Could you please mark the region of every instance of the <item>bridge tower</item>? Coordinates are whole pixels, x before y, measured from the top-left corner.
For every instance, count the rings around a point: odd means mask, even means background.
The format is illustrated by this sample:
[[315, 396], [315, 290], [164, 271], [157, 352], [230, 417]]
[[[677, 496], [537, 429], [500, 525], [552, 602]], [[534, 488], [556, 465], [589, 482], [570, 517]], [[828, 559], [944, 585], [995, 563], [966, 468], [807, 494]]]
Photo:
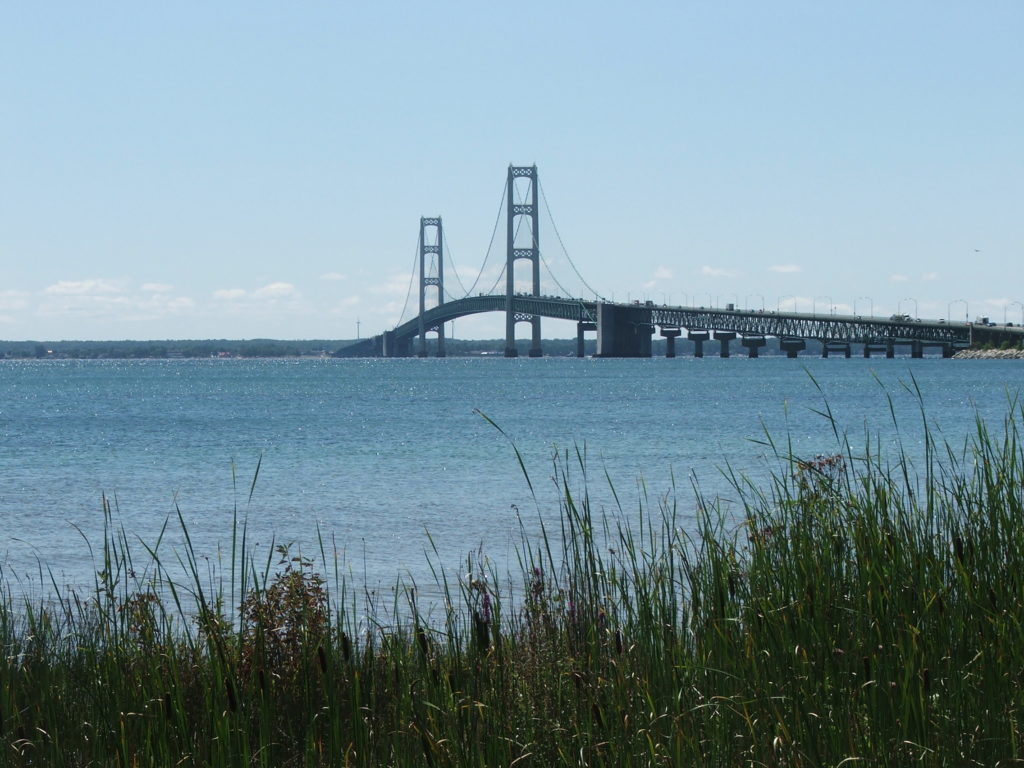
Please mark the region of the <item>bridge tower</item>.
[[[427, 287], [436, 286], [437, 298], [437, 307], [444, 303], [443, 256], [443, 230], [441, 217], [421, 217], [419, 241], [420, 245], [419, 318], [419, 338], [418, 357], [427, 357], [426, 338], [427, 332], [434, 331], [437, 335], [437, 357], [445, 357], [444, 332], [443, 322], [435, 326], [427, 327], [424, 321]], [[428, 275], [427, 255], [436, 256], [436, 275]], [[428, 228], [434, 230], [435, 237], [431, 238], [432, 242], [428, 244], [427, 233]]]
[[[540, 296], [540, 260], [539, 237], [538, 180], [536, 166], [520, 167], [509, 165], [506, 194], [507, 200], [507, 252], [506, 275], [506, 340], [505, 357], [516, 357], [518, 353], [515, 343], [515, 323], [520, 322], [530, 322], [532, 330], [532, 342], [529, 357], [540, 357], [542, 353], [540, 316], [514, 311], [515, 282], [514, 265], [517, 260], [526, 259], [532, 262], [532, 296]], [[524, 202], [515, 203], [515, 181], [521, 178], [529, 179], [529, 186]], [[529, 233], [517, 232], [524, 225], [529, 229]], [[520, 221], [521, 216], [527, 221]]]

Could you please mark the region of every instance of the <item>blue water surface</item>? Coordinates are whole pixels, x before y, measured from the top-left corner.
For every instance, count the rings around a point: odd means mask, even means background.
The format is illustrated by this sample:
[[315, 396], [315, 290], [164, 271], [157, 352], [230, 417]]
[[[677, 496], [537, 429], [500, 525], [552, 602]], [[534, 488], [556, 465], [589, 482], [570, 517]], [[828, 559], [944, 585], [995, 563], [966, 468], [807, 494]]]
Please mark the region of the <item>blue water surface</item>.
[[[977, 417], [998, 428], [1022, 382], [1021, 361], [737, 358], [625, 360], [535, 359], [0, 361], [0, 559], [6, 576], [31, 591], [52, 578], [60, 584], [89, 585], [99, 565], [104, 496], [113, 508], [113, 520], [139, 552], [171, 520], [159, 553], [170, 563], [183, 553], [177, 513], [184, 519], [202, 567], [222, 567], [230, 550], [233, 518], [248, 522], [248, 545], [263, 553], [274, 543], [291, 543], [322, 562], [321, 539], [327, 559], [359, 584], [432, 583], [428, 551], [454, 569], [480, 547], [501, 564], [514, 559], [519, 515], [535, 536], [539, 520], [558, 518], [551, 457], [557, 453], [586, 454], [590, 489], [599, 508], [616, 509], [604, 475], [614, 483], [626, 515], [634, 514], [642, 490], [654, 501], [675, 489], [682, 525], [690, 521], [697, 504], [693, 483], [707, 496], [735, 497], [722, 468], [762, 481], [772, 462], [766, 434], [804, 458], [838, 451], [834, 428], [859, 445], [868, 431], [882, 448], [919, 455], [923, 445], [922, 412], [934, 432], [957, 446], [975, 429]], [[525, 480], [515, 449], [530, 475]]]

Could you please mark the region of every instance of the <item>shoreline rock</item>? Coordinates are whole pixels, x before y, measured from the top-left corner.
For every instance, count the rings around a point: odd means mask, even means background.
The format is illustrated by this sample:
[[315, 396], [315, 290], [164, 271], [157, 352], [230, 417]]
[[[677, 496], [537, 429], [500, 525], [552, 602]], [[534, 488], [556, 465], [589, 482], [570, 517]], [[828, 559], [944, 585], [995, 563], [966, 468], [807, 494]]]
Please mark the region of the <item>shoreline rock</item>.
[[1002, 349], [972, 350], [968, 349], [959, 351], [953, 355], [953, 359], [1024, 359], [1024, 350], [1020, 349]]

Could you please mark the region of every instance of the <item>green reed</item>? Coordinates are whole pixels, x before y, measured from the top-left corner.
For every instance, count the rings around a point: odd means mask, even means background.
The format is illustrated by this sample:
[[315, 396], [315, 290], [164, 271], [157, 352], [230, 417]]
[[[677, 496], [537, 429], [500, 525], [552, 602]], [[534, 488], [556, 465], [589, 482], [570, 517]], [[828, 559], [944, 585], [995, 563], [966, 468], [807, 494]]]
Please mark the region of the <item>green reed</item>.
[[[100, 570], [88, 594], [55, 588], [57, 599], [17, 600], [11, 580], [0, 574], [0, 765], [86, 766], [516, 766], [726, 765], [837, 766], [859, 761], [870, 765], [1007, 765], [1019, 761], [1024, 678], [1024, 409], [1014, 400], [998, 433], [978, 419], [973, 436], [963, 447], [939, 443], [923, 418], [924, 454], [917, 466], [899, 449], [885, 453], [869, 436], [855, 449], [832, 423], [837, 449], [830, 456], [794, 457], [789, 447], [764, 439], [778, 465], [767, 483], [731, 476], [739, 511], [727, 514], [698, 494], [695, 513], [680, 505], [676, 488], [652, 501], [643, 483], [626, 502], [607, 481], [590, 477], [583, 449], [554, 455], [553, 476], [561, 499], [557, 527], [529, 537], [524, 523], [515, 575], [498, 574], [481, 555], [472, 556], [452, 581], [444, 563], [430, 564], [443, 599], [427, 609], [417, 602], [415, 584], [397, 586], [391, 606], [351, 589], [336, 569], [326, 576], [313, 559], [279, 546], [257, 560], [237, 515], [230, 574], [206, 574], [179, 518], [186, 545], [171, 563], [162, 548], [163, 534], [139, 555], [107, 506]], [[608, 483], [612, 509], [599, 508], [589, 490]], [[327, 563], [327, 543], [320, 539], [318, 562]]]

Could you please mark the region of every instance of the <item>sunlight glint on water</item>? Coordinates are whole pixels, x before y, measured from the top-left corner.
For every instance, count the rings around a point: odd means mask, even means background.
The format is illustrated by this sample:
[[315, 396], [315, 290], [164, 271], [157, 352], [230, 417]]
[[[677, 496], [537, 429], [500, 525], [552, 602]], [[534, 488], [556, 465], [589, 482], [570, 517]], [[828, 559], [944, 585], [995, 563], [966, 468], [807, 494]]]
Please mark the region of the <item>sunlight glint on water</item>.
[[[986, 419], [1000, 420], [1022, 379], [1020, 362], [883, 359], [580, 360], [553, 359], [97, 361], [0, 362], [0, 517], [3, 521], [2, 566], [30, 591], [39, 589], [39, 564], [53, 573], [59, 583], [90, 584], [96, 567], [87, 544], [102, 541], [102, 496], [106, 493], [129, 537], [152, 543], [167, 517], [180, 508], [198, 552], [212, 561], [227, 557], [234, 509], [249, 520], [250, 544], [293, 543], [307, 552], [316, 547], [317, 525], [358, 583], [393, 585], [400, 575], [424, 585], [432, 582], [426, 560], [428, 530], [446, 566], [480, 547], [499, 562], [512, 555], [518, 509], [529, 528], [558, 510], [550, 477], [553, 451], [586, 449], [591, 492], [606, 509], [612, 496], [601, 491], [606, 470], [629, 511], [635, 510], [638, 479], [642, 478], [652, 501], [669, 492], [674, 474], [682, 519], [688, 519], [695, 505], [691, 477], [708, 497], [731, 492], [720, 470], [726, 465], [757, 478], [765, 471], [765, 431], [803, 457], [837, 451], [830, 424], [818, 413], [826, 403], [856, 445], [867, 427], [890, 443], [895, 437], [888, 397], [893, 402], [904, 447], [910, 456], [920, 449], [920, 404], [909, 391], [916, 377], [930, 421], [954, 444], [973, 428], [976, 407]], [[521, 452], [539, 499], [534, 503], [510, 442], [479, 413], [499, 425]], [[164, 558], [174, 560], [176, 532], [163, 545]], [[261, 467], [250, 503], [248, 495], [257, 465]]]

